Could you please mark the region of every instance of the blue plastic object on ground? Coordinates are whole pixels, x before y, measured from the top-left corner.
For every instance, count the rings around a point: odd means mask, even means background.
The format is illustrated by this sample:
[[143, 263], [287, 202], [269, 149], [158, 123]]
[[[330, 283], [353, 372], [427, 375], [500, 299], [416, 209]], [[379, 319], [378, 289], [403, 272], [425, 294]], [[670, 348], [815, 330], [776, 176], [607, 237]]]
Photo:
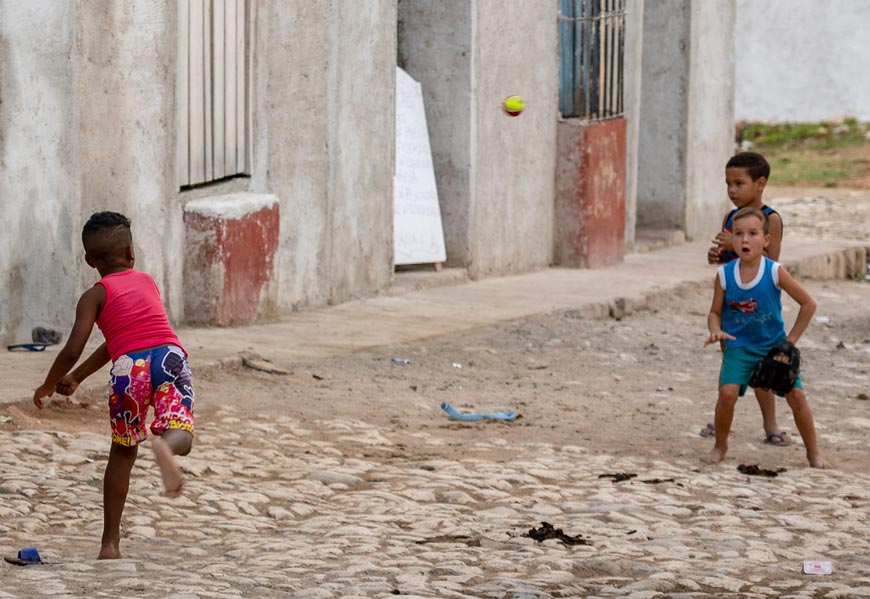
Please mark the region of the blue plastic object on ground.
[[18, 559], [24, 561], [32, 563], [38, 563], [42, 561], [38, 551], [36, 547], [31, 547], [19, 550], [18, 555]]
[[16, 558], [5, 557], [4, 560], [10, 564], [22, 566], [44, 564], [36, 547], [32, 547], [19, 550]]
[[517, 413], [511, 410], [507, 410], [488, 413], [464, 413], [459, 411], [450, 404], [443, 402], [440, 407], [453, 419], [467, 421], [491, 420], [514, 421], [517, 417]]

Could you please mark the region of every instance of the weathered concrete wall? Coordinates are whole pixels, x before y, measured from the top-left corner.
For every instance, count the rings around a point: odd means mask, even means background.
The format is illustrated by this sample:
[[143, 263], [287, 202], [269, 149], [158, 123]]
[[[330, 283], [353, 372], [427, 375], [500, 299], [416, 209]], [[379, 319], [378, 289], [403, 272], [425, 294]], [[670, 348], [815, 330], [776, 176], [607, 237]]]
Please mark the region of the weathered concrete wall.
[[870, 121], [870, 78], [866, 75], [870, 60], [870, 42], [866, 33], [870, 28], [870, 2], [851, 0], [738, 0], [735, 33], [736, 91], [736, 118], [745, 120], [810, 121], [829, 119], [850, 115]]
[[224, 195], [188, 202], [184, 209], [185, 238], [184, 257], [184, 278], [190, 292], [184, 294], [185, 311], [188, 323], [216, 325], [252, 324], [259, 316], [274, 317], [277, 295], [274, 259], [279, 237], [279, 204], [275, 195], [245, 193]]
[[[431, 140], [449, 264], [466, 266], [471, 277], [524, 271], [546, 266], [551, 258], [557, 101], [557, 35], [554, 6], [546, 3], [513, 3], [459, 0], [437, 2], [399, 0], [399, 65], [422, 84]], [[520, 117], [510, 118], [501, 109], [501, 101], [510, 94], [524, 97], [527, 109]]]
[[183, 275], [184, 234], [182, 208], [187, 202], [209, 196], [241, 192], [274, 193], [281, 203], [281, 239], [277, 254], [278, 309], [341, 301], [388, 287], [392, 274], [393, 83], [396, 51], [396, 0], [354, 1], [295, 2], [292, 8], [277, 0], [250, 3], [253, 62], [251, 77], [251, 176], [180, 193], [176, 173], [176, 87], [177, 17], [174, 2], [157, 3], [150, 0], [69, 2], [0, 0], [0, 131], [2, 167], [0, 181], [0, 341], [25, 338], [34, 324], [69, 330], [77, 297], [98, 275], [83, 263], [78, 232], [91, 212], [108, 209], [123, 212], [132, 219], [138, 267], [151, 273], [162, 290], [171, 320], [184, 319], [184, 294], [189, 293]]
[[[472, 146], [471, 217], [469, 223], [469, 275], [473, 277], [526, 271], [547, 266], [551, 260], [553, 233], [552, 226], [555, 177], [556, 127], [558, 108], [558, 67], [556, 10], [554, 4], [546, 2], [503, 2], [496, 0], [482, 0], [473, 3], [473, 90], [471, 116]], [[519, 117], [507, 117], [501, 109], [502, 99], [515, 93], [526, 100], [526, 111]]]
[[397, 17], [395, 0], [332, 0], [331, 55], [328, 62], [334, 66], [330, 83], [328, 144], [330, 161], [330, 244], [332, 248], [329, 302], [336, 303], [373, 293], [388, 286], [392, 278], [393, 212], [393, 186], [395, 135], [395, 82]]
[[[113, 0], [90, 0], [78, 3], [76, 43], [73, 57], [75, 122], [72, 135], [76, 141], [71, 153], [79, 168], [69, 184], [79, 196], [79, 212], [70, 224], [77, 237], [81, 226], [92, 212], [103, 210], [119, 211], [131, 218], [136, 252], [136, 267], [151, 274], [161, 290], [170, 315], [176, 319], [181, 315], [183, 286], [183, 231], [181, 206], [175, 184], [175, 73], [177, 38], [175, 2], [163, 3], [141, 0], [120, 3]], [[99, 277], [96, 271], [84, 267], [78, 286], [83, 289]]]
[[624, 72], [623, 87], [626, 124], [626, 189], [625, 212], [625, 242], [627, 248], [634, 244], [637, 218], [638, 152], [639, 145], [642, 71], [643, 15], [644, 0], [634, 0], [626, 5], [625, 23]]
[[591, 123], [572, 118], [558, 124], [558, 149], [556, 182], [554, 264], [571, 267], [594, 268], [617, 264], [622, 261], [625, 249], [626, 123], [624, 117]]
[[[0, 341], [29, 340], [29, 327], [38, 324], [57, 326], [66, 322], [65, 313], [73, 308], [77, 286], [68, 272], [75, 273], [78, 240], [68, 224], [78, 214], [75, 190], [68, 184], [76, 165], [67, 158], [74, 142], [70, 134], [74, 112], [69, 101], [73, 84], [68, 58], [75, 36], [73, 3], [65, 3], [59, 11], [48, 5], [3, 1], [0, 5], [0, 150]], [[47, 309], [46, 298], [58, 298]]]
[[720, 229], [724, 213], [731, 207], [724, 183], [724, 165], [734, 152], [734, 81], [733, 40], [735, 9], [734, 0], [692, 2], [691, 20], [690, 74], [686, 148], [687, 161], [686, 180], [685, 230], [688, 241], [707, 239]]
[[469, 259], [469, 199], [471, 195], [471, 180], [472, 14], [472, 3], [467, 0], [443, 0], [436, 2], [425, 0], [398, 0], [398, 65], [421, 84], [423, 94], [445, 239], [448, 266], [465, 266]]
[[[252, 174], [254, 189], [270, 189], [279, 196], [281, 207], [280, 247], [278, 252], [279, 292], [283, 308], [293, 306], [326, 303], [329, 297], [329, 178], [330, 170], [327, 139], [329, 67], [326, 59], [330, 50], [330, 6], [323, 2], [297, 2], [289, 12], [278, 2], [269, 2], [258, 9], [257, 25], [262, 34], [256, 38], [254, 65], [255, 106], [254, 111], [254, 168]], [[291, 11], [296, 18], [287, 18]]]
[[662, 0], [644, 3], [643, 51], [637, 189], [637, 228], [683, 230], [689, 240], [703, 238], [718, 228], [722, 215], [728, 204], [722, 181], [724, 164], [733, 150], [733, 38], [734, 0], [713, 0], [702, 2], [687, 0]]
[[389, 285], [392, 274], [392, 202], [394, 90], [396, 13], [394, 0], [342, 2], [340, 11], [337, 2], [295, 2], [292, 10], [278, 0], [260, 5], [255, 73], [258, 103], [255, 111], [254, 190], [268, 189], [281, 199], [281, 239], [279, 251], [279, 309], [287, 310], [304, 305], [341, 302], [349, 298], [370, 294]]
[[656, 229], [681, 229], [683, 224], [685, 193], [686, 147], [689, 77], [689, 40], [691, 8], [687, 0], [658, 0], [644, 3], [642, 73], [637, 185], [637, 227]]
[[[170, 92], [174, 77], [170, 68], [175, 46], [174, 17], [162, 4], [139, 0], [122, 3], [107, 1], [54, 3], [46, 0], [24, 3], [7, 0], [0, 3], [0, 18], [3, 103], [0, 107], [0, 130], [3, 134], [0, 239], [0, 269], [5, 275], [0, 285], [0, 339], [25, 338], [33, 325], [42, 324], [67, 330], [72, 321], [77, 296], [99, 276], [83, 263], [79, 236], [82, 225], [92, 211], [108, 209], [124, 212], [133, 219], [138, 266], [149, 271], [164, 290], [173, 287], [167, 273], [180, 272], [181, 217], [174, 228], [166, 215], [178, 207], [172, 203], [172, 162], [165, 153], [172, 142], [173, 97]], [[178, 305], [179, 293], [169, 294], [170, 305]]]

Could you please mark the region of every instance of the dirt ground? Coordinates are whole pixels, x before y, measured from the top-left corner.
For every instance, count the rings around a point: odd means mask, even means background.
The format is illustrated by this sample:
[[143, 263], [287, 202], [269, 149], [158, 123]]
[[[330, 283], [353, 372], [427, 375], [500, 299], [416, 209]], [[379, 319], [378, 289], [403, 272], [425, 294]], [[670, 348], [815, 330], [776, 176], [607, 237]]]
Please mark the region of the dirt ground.
[[[801, 342], [804, 381], [824, 456], [841, 472], [811, 472], [785, 400], [778, 401], [778, 423], [797, 439], [789, 448], [764, 445], [760, 413], [751, 394], [738, 404], [728, 457], [722, 465], [702, 467], [699, 460], [713, 444], [698, 433], [713, 418], [720, 354], [717, 347], [703, 348], [711, 293], [706, 284], [682, 289], [655, 308], [617, 320], [580, 318], [576, 312], [562, 311], [416, 342], [291, 364], [286, 374], [271, 374], [244, 367], [196, 371], [198, 448], [180, 463], [188, 475], [189, 495], [173, 502], [159, 496], [159, 478], [145, 451], [125, 516], [125, 556], [117, 572], [74, 560], [60, 572], [22, 569], [12, 572], [7, 588], [16, 596], [95, 596], [129, 591], [128, 577], [136, 572], [134, 591], [144, 593], [151, 576], [173, 567], [156, 547], [177, 549], [208, 592], [176, 596], [341, 596], [316, 587], [334, 581], [337, 588], [357, 589], [362, 575], [369, 587], [352, 595], [383, 597], [421, 587], [434, 597], [445, 573], [462, 577], [463, 596], [566, 597], [597, 595], [662, 596], [641, 580], [651, 574], [681, 576], [667, 588], [683, 590], [683, 575], [700, 591], [691, 596], [778, 596], [797, 587], [793, 596], [866, 596], [866, 474], [870, 469], [867, 447], [870, 417], [870, 280], [803, 282], [820, 306]], [[4, 549], [10, 552], [35, 536], [48, 557], [60, 561], [95, 555], [100, 523], [99, 489], [109, 436], [104, 395], [95, 391], [52, 402], [43, 413], [27, 403], [0, 406], [0, 416], [13, 416], [0, 430], [23, 432], [4, 436], [11, 473], [0, 492], [8, 505]], [[802, 189], [770, 201], [783, 212], [787, 234], [868, 239], [870, 192], [831, 193], [811, 201]], [[595, 537], [595, 547], [533, 547], [518, 543], [525, 528], [554, 513], [575, 532]], [[517, 410], [516, 422], [452, 422], [440, 408], [442, 401], [466, 411]], [[835, 560], [839, 575], [830, 582], [797, 575], [797, 560], [818, 555]], [[670, 487], [618, 486], [597, 479], [628, 470], [656, 480], [687, 474]], [[473, 506], [455, 506], [445, 499], [466, 476], [487, 477]], [[739, 463], [790, 471], [775, 485], [736, 480]], [[411, 498], [390, 508], [381, 501], [395, 491]], [[527, 585], [529, 593], [495, 592], [517, 581]], [[797, 305], [784, 297], [786, 325], [796, 317]], [[657, 509], [664, 510], [654, 525], [635, 517]], [[21, 474], [24, 455], [35, 460], [32, 478]], [[30, 593], [53, 581], [59, 592]], [[458, 514], [460, 508], [471, 512], [448, 522], [443, 513]], [[551, 512], [537, 511], [540, 502], [558, 504]], [[374, 553], [385, 555], [376, 565], [364, 565]], [[636, 581], [648, 590], [629, 594]], [[364, 472], [341, 473], [364, 464]], [[494, 480], [512, 493], [496, 491]]]
[[[661, 458], [700, 455], [712, 444], [697, 433], [713, 416], [720, 354], [717, 348], [702, 349], [711, 294], [707, 288], [689, 289], [652, 312], [640, 312], [621, 321], [580, 319], [570, 313], [544, 315], [460, 334], [291, 365], [290, 375], [274, 375], [243, 368], [194, 373], [197, 390], [197, 428], [207, 431], [218, 408], [234, 405], [241, 413], [289, 415], [329, 437], [332, 419], [353, 418], [373, 424], [395, 444], [373, 449], [365, 457], [387, 460], [461, 456], [465, 446], [485, 435], [511, 441], [582, 445], [599, 454]], [[822, 450], [842, 471], [867, 472], [870, 461], [866, 449], [870, 420], [870, 281], [804, 282], [819, 304], [817, 317], [799, 344], [805, 361], [802, 375], [815, 416]], [[788, 236], [867, 240], [870, 220], [870, 190], [771, 188], [766, 201], [782, 212]], [[769, 466], [802, 467], [806, 462], [786, 401], [777, 403], [780, 427], [793, 433], [798, 442], [784, 449], [764, 445], [760, 415], [751, 392], [738, 404], [728, 463], [761, 462]], [[27, 403], [0, 407], [0, 415], [12, 415], [15, 421], [3, 427], [107, 432], [103, 397], [93, 392], [52, 403], [49, 413], [38, 413]], [[465, 411], [517, 410], [521, 416], [515, 423], [449, 421], [439, 406], [443, 401]], [[422, 455], [415, 446], [414, 436], [427, 431], [449, 439], [440, 456]], [[784, 297], [784, 314], [788, 326], [798, 311], [795, 304]], [[268, 438], [247, 438], [243, 443], [268, 446]], [[411, 360], [407, 366], [392, 363], [393, 357]], [[510, 449], [494, 459], [510, 460]]]
[[[208, 430], [218, 409], [232, 404], [242, 413], [287, 415], [334, 442], [331, 418], [351, 418], [373, 424], [392, 445], [347, 445], [347, 451], [375, 460], [461, 459], [465, 447], [484, 436], [509, 442], [496, 460], [511, 460], [510, 443], [582, 444], [596, 454], [664, 459], [701, 455], [713, 444], [697, 433], [713, 416], [720, 354], [717, 348], [702, 349], [710, 293], [699, 288], [674, 297], [655, 311], [639, 313], [620, 321], [579, 319], [569, 312], [546, 315], [407, 345], [360, 352], [312, 363], [298, 362], [286, 376], [240, 368], [196, 374], [199, 430]], [[819, 305], [816, 318], [800, 343], [805, 365], [802, 377], [815, 414], [821, 449], [839, 470], [865, 473], [870, 467], [866, 446], [870, 424], [870, 330], [870, 281], [806, 282]], [[763, 429], [754, 397], [747, 395], [738, 405], [727, 464], [757, 463], [765, 467], [803, 468], [806, 464], [801, 442], [782, 448], [763, 445]], [[55, 403], [44, 418], [26, 403], [7, 407], [2, 412], [14, 416], [14, 427], [106, 431], [103, 398], [93, 394]], [[489, 422], [466, 423], [448, 420], [440, 405], [444, 401], [466, 411], [517, 410], [521, 416], [515, 423]], [[447, 441], [436, 456], [415, 447], [414, 436], [427, 432]], [[779, 401], [778, 417], [781, 428], [796, 432], [787, 403]], [[241, 439], [243, 445], [267, 447], [270, 439], [266, 436]], [[785, 301], [786, 324], [797, 314], [796, 304]], [[393, 364], [393, 357], [411, 360], [409, 365]]]

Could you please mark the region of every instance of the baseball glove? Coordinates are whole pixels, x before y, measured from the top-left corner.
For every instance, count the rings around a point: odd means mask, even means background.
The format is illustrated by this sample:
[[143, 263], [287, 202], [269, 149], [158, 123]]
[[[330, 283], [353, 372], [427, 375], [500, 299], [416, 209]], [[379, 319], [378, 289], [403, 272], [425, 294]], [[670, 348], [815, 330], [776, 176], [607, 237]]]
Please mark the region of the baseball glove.
[[[755, 388], [768, 390], [783, 396], [792, 390], [799, 374], [801, 361], [799, 350], [791, 342], [786, 342], [781, 345], [770, 350], [766, 357], [761, 359], [755, 367], [748, 385]], [[781, 361], [774, 358], [780, 355], [785, 355], [788, 361]]]

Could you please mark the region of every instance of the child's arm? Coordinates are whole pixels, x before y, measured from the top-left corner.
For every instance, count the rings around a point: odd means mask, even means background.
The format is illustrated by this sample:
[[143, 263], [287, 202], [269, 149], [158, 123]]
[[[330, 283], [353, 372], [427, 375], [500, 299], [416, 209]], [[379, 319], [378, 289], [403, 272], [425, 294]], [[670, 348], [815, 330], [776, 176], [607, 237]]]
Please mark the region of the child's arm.
[[714, 278], [714, 293], [712, 305], [707, 319], [708, 327], [710, 334], [704, 345], [705, 347], [710, 344], [720, 341], [729, 340], [737, 340], [733, 336], [723, 331], [721, 327], [722, 317], [722, 312], [724, 304], [725, 292], [721, 286], [718, 275]]
[[805, 289], [781, 266], [779, 269], [779, 279], [780, 287], [801, 306], [793, 326], [787, 337], [787, 341], [796, 344], [808, 326], [816, 310], [817, 305], [815, 301]]
[[34, 404], [39, 408], [43, 407], [42, 399], [52, 395], [64, 375], [73, 367], [80, 357], [83, 351], [91, 332], [99, 310], [105, 302], [105, 288], [101, 285], [96, 285], [82, 295], [76, 309], [76, 319], [66, 344], [59, 352], [42, 385], [35, 390], [33, 397]]
[[97, 371], [109, 362], [110, 358], [106, 343], [103, 343], [83, 362], [73, 371], [63, 376], [56, 386], [56, 392], [66, 396], [72, 395], [80, 384], [89, 376]]
[[769, 242], [765, 252], [766, 256], [773, 260], [778, 261], [780, 256], [783, 232], [783, 224], [780, 216], [775, 212], [769, 215]]

